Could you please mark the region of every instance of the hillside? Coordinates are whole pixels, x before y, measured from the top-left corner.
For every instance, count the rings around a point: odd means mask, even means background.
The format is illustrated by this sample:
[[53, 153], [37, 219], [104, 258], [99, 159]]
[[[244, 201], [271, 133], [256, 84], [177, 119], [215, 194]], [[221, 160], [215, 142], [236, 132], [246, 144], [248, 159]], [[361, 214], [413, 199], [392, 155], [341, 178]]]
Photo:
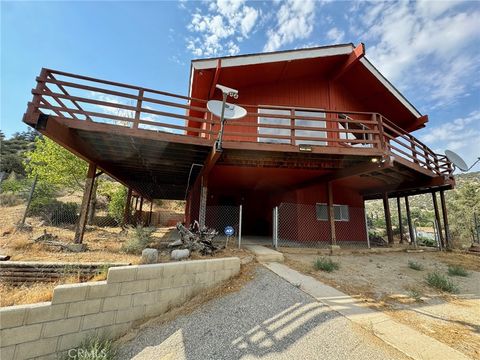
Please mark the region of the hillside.
[[[457, 185], [455, 189], [446, 192], [446, 199], [450, 230], [455, 243], [459, 246], [469, 246], [473, 240], [479, 241], [480, 229], [475, 230], [475, 222], [474, 218], [476, 213], [478, 224], [480, 221], [480, 172], [472, 172], [468, 173], [455, 175]], [[434, 215], [432, 198], [431, 194], [423, 194], [409, 197], [412, 216], [417, 226], [422, 227], [433, 227]], [[381, 200], [375, 200], [366, 202], [367, 214], [373, 227], [379, 229], [385, 229], [385, 223], [383, 209], [383, 205]], [[390, 199], [390, 207], [392, 215], [393, 226], [398, 229], [398, 219], [397, 204], [395, 199]], [[406, 226], [406, 212], [404, 203], [402, 200], [402, 217], [404, 226]]]

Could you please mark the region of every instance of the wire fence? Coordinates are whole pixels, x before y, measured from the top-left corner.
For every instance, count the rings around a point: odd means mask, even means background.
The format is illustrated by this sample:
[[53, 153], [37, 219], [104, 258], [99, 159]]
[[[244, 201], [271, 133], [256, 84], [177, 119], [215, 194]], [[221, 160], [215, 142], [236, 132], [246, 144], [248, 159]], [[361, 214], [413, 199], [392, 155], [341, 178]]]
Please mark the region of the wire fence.
[[[206, 209], [205, 225], [218, 231], [219, 233], [215, 239], [216, 242], [227, 244], [227, 239], [229, 246], [238, 245], [241, 240], [241, 216], [242, 206], [207, 206]], [[233, 235], [227, 235], [226, 233], [229, 227], [233, 228]]]
[[324, 204], [305, 204], [281, 203], [276, 211], [274, 209], [274, 239], [278, 247], [288, 247], [327, 248], [332, 245], [338, 245], [342, 247], [365, 248], [372, 246], [381, 246], [382, 244], [370, 244], [364, 209], [362, 208], [342, 206], [338, 205], [334, 206], [335, 230], [336, 243], [332, 243], [332, 233], [328, 219], [328, 207]]
[[[57, 236], [62, 240], [70, 241], [74, 239], [76, 227], [79, 222], [83, 193], [81, 186], [77, 189], [66, 189], [47, 187], [43, 182], [30, 179], [10, 177], [0, 184], [0, 227], [3, 232], [11, 232], [13, 228], [31, 231], [37, 237], [45, 233]], [[117, 234], [127, 226], [136, 226], [162, 228], [175, 226], [177, 222], [184, 222], [185, 206], [185, 201], [146, 200], [141, 198], [137, 193], [132, 197], [130, 211], [124, 212], [127, 199], [127, 189], [122, 185], [108, 177], [101, 175], [95, 185], [87, 216], [86, 229], [90, 238], [103, 237], [106, 233]]]

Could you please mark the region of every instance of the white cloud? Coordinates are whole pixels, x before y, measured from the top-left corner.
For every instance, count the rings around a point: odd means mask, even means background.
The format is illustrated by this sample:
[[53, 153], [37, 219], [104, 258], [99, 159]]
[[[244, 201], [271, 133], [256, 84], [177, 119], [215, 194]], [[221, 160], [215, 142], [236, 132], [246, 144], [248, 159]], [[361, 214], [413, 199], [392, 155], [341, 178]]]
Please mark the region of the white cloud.
[[356, 35], [361, 36], [366, 43], [375, 45], [367, 48], [368, 57], [377, 65], [384, 75], [403, 89], [415, 89], [423, 94], [428, 103], [429, 108], [449, 105], [457, 101], [459, 97], [465, 96], [472, 84], [468, 75], [480, 71], [480, 64], [476, 42], [480, 36], [480, 28], [479, 24], [480, 12], [477, 8], [469, 9], [457, 8], [461, 2], [421, 1], [417, 3], [405, 2], [386, 2], [367, 5], [361, 20], [364, 26], [359, 29]]
[[204, 14], [201, 9], [197, 8], [192, 16], [191, 22], [188, 26], [188, 30], [196, 35], [187, 37], [187, 48], [194, 55], [198, 57], [203, 56], [236, 55], [240, 50], [237, 42], [249, 37], [255, 26], [260, 14], [259, 10], [251, 6], [246, 5], [245, 0], [218, 0], [215, 2], [211, 2], [208, 6], [208, 13]]
[[314, 0], [286, 0], [281, 5], [276, 15], [276, 24], [275, 28], [267, 30], [267, 34], [268, 40], [264, 47], [263, 51], [273, 51], [277, 50], [284, 45], [290, 44], [297, 40], [307, 39], [313, 31], [315, 18], [315, 6], [316, 4]]
[[335, 27], [333, 27], [328, 31], [326, 35], [327, 39], [331, 40], [333, 43], [338, 44], [342, 42], [344, 40], [345, 32]]
[[424, 130], [425, 134], [420, 137], [426, 144], [442, 153], [445, 149], [449, 149], [458, 152], [466, 161], [469, 165], [473, 163], [480, 154], [480, 128], [479, 124], [480, 120], [480, 109], [472, 112], [465, 117], [461, 118], [457, 118], [435, 127], [431, 126]]

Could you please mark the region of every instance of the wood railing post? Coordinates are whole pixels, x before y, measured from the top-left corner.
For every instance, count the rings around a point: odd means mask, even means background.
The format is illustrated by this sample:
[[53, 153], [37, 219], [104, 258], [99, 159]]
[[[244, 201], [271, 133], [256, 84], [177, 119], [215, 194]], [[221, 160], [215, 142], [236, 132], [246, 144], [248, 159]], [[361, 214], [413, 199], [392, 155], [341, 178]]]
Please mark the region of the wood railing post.
[[291, 137], [291, 141], [290, 139], [291, 145], [295, 146], [296, 145], [295, 138], [295, 110], [293, 109], [290, 110], [291, 116], [290, 123]]
[[139, 89], [137, 103], [135, 114], [134, 123], [133, 121], [132, 128], [138, 129], [140, 117], [141, 114], [142, 104], [144, 93], [144, 89], [140, 88], [142, 89]]
[[417, 157], [416, 148], [416, 144], [412, 138], [413, 137], [409, 136], [410, 144], [412, 153], [413, 161], [415, 164], [419, 164], [418, 158]]
[[375, 114], [375, 117], [377, 121], [377, 125], [379, 136], [380, 143], [380, 147], [382, 151], [386, 151], [387, 150], [385, 142], [384, 130], [383, 125], [382, 116], [379, 114]]

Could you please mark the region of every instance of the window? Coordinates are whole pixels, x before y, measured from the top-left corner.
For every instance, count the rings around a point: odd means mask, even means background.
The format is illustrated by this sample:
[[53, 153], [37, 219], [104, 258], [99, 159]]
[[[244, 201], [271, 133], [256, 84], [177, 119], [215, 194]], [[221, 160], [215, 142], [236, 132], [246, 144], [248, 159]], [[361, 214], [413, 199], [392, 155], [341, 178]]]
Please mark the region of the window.
[[[301, 126], [317, 128], [320, 130], [295, 130], [295, 137], [306, 137], [327, 138], [327, 133], [323, 130], [326, 126], [326, 121], [295, 119], [295, 126]], [[291, 125], [291, 111], [288, 109], [275, 109], [259, 108], [258, 112], [262, 114], [285, 115], [290, 118], [279, 118], [264, 116], [258, 117], [258, 124], [289, 126]], [[268, 135], [278, 135], [291, 137], [291, 129], [273, 128], [267, 128], [258, 126], [258, 142], [288, 144], [292, 143], [290, 139], [281, 139], [273, 137], [269, 137]], [[302, 116], [322, 119], [326, 117], [324, 112], [314, 111], [295, 111], [294, 116]], [[295, 145], [299, 145], [303, 144], [308, 145], [317, 145], [324, 146], [328, 144], [325, 141], [309, 140], [295, 140]]]
[[[284, 143], [290, 144], [290, 139], [280, 139], [267, 136], [269, 135], [273, 135], [290, 136], [291, 134], [290, 129], [267, 128], [263, 127], [258, 127], [258, 142], [277, 143], [286, 144]], [[282, 125], [290, 126], [291, 119], [277, 118], [265, 116], [261, 116], [263, 117], [258, 117], [258, 124], [275, 125]], [[258, 112], [263, 114], [284, 115], [290, 116], [290, 110], [284, 109], [263, 109], [259, 108]]]
[[[298, 126], [312, 127], [322, 129], [326, 128], [326, 121], [309, 120], [305, 120], [295, 119], [295, 125]], [[325, 131], [309, 130], [295, 130], [295, 136], [302, 137], [306, 137], [327, 138], [327, 134]], [[324, 112], [308, 111], [295, 111], [295, 115], [300, 116], [315, 118], [325, 118], [326, 116]], [[296, 145], [304, 144], [311, 145], [317, 145], [324, 146], [328, 144], [324, 141], [306, 140], [296, 140]]]
[[[349, 209], [348, 205], [338, 205], [334, 204], [333, 206], [334, 214], [334, 220], [337, 221], [349, 221]], [[328, 221], [328, 205], [323, 203], [317, 203], [316, 206], [316, 214], [317, 220], [322, 221]]]

